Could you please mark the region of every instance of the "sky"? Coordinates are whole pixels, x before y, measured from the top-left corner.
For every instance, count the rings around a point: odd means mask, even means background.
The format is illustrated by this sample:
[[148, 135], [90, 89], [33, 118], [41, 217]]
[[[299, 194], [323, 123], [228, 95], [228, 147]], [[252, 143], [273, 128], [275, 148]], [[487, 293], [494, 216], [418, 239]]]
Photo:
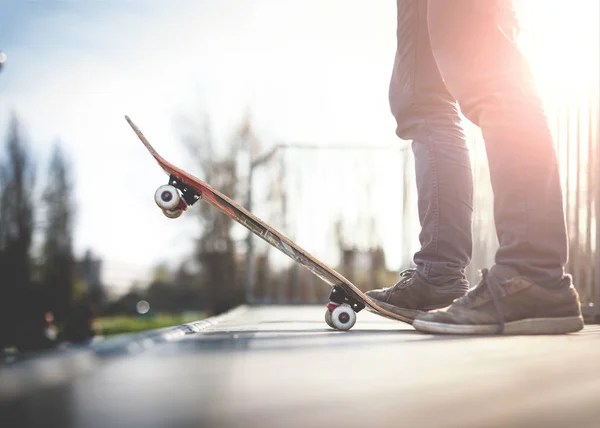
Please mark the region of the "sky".
[[[147, 278], [148, 269], [160, 262], [176, 263], [192, 251], [193, 239], [202, 232], [195, 216], [189, 214], [175, 221], [165, 218], [153, 202], [153, 192], [167, 180], [122, 118], [128, 114], [165, 158], [202, 178], [182, 141], [181, 117], [196, 120], [208, 115], [216, 142], [223, 144], [248, 112], [264, 152], [276, 144], [310, 144], [320, 147], [347, 145], [405, 147], [394, 135], [395, 125], [388, 107], [388, 85], [395, 48], [396, 13], [394, 0], [3, 0], [0, 10], [0, 47], [9, 57], [0, 77], [0, 132], [4, 132], [12, 111], [17, 113], [39, 166], [38, 187], [44, 188], [44, 168], [54, 143], [60, 140], [73, 167], [77, 211], [74, 244], [78, 257], [88, 248], [105, 261], [104, 281], [122, 290], [134, 280]], [[385, 245], [390, 269], [396, 269], [415, 244], [402, 236], [401, 198], [402, 163], [395, 151], [370, 152], [288, 151], [285, 156], [289, 181], [295, 190], [290, 221], [282, 231], [309, 251], [334, 266], [338, 261], [332, 242], [332, 220], [343, 215], [350, 230], [363, 237], [371, 233], [360, 216], [377, 216], [377, 229], [372, 234]], [[535, 68], [544, 95], [559, 90], [585, 91], [587, 83], [598, 76], [598, 0], [533, 0], [523, 2], [522, 13], [537, 17], [534, 41], [532, 27], [524, 26], [525, 49]], [[264, 169], [254, 195], [262, 195], [272, 169]], [[256, 214], [268, 216], [267, 206], [258, 204]], [[235, 229], [236, 236], [243, 239], [244, 229]]]
[[[161, 260], [175, 262], [188, 252], [200, 229], [194, 217], [176, 221], [164, 218], [153, 202], [153, 191], [167, 179], [154, 163], [122, 118], [129, 114], [163, 156], [192, 172], [196, 172], [181, 139], [180, 116], [196, 119], [207, 112], [216, 141], [225, 142], [235, 127], [249, 111], [264, 150], [277, 143], [395, 145], [401, 144], [394, 134], [394, 123], [387, 106], [387, 90], [395, 46], [395, 4], [388, 1], [285, 1], [265, 0], [242, 1], [74, 0], [48, 1], [4, 0], [0, 18], [0, 47], [9, 57], [0, 78], [0, 130], [4, 130], [12, 111], [17, 113], [39, 166], [38, 185], [43, 186], [45, 163], [54, 143], [59, 140], [67, 152], [74, 172], [77, 213], [74, 244], [78, 256], [88, 248], [107, 262], [106, 281], [126, 285], [133, 278]], [[323, 242], [313, 240], [307, 235], [322, 236], [305, 225], [295, 234], [308, 250], [336, 264], [338, 256], [326, 255]], [[312, 210], [306, 216], [313, 224], [329, 224], [331, 220]]]

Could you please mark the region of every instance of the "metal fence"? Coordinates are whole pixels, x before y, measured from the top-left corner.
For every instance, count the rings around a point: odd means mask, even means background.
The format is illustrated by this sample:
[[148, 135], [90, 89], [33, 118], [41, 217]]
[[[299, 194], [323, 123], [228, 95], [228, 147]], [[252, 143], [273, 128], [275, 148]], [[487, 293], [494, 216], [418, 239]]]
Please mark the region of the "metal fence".
[[[566, 219], [570, 241], [568, 271], [572, 275], [582, 300], [582, 312], [589, 318], [600, 318], [600, 131], [600, 36], [599, 31], [600, 2], [594, 1], [546, 0], [542, 1], [522, 0], [516, 2], [521, 31], [518, 43], [530, 61], [539, 83], [541, 96], [544, 102], [558, 157], [562, 181]], [[492, 265], [498, 244], [493, 221], [493, 201], [485, 148], [479, 129], [467, 123], [469, 144], [471, 152], [475, 185], [473, 231], [473, 259], [468, 272], [471, 281], [476, 281], [479, 269]], [[411, 171], [407, 170], [407, 182], [413, 180]], [[407, 215], [415, 210], [408, 209]]]
[[[535, 1], [523, 0], [516, 3], [521, 21], [521, 33], [519, 44], [529, 59], [540, 83], [540, 92], [544, 101], [559, 161], [563, 189], [566, 219], [570, 240], [568, 271], [572, 276], [582, 299], [582, 312], [590, 318], [600, 318], [600, 135], [599, 131], [600, 111], [599, 105], [600, 93], [600, 44], [598, 30], [599, 3], [590, 1], [570, 2], [563, 0]], [[493, 203], [485, 150], [480, 131], [475, 126], [469, 126], [469, 138], [472, 157], [475, 183], [474, 220], [474, 256], [468, 275], [474, 280], [479, 268], [492, 265], [497, 243], [493, 222]], [[558, 46], [560, 38], [566, 38], [565, 33], [571, 34], [572, 40], [562, 40], [563, 46]]]
[[[336, 219], [341, 219], [347, 246], [366, 249], [382, 246], [390, 269], [400, 269], [410, 266], [413, 252], [418, 249], [418, 222], [412, 153], [400, 142], [398, 147], [381, 150], [355, 149], [332, 152], [328, 150], [291, 148], [281, 150], [277, 161], [264, 169], [263, 188], [269, 188], [270, 200], [257, 207], [259, 214], [326, 262], [337, 268], [342, 264], [339, 238], [336, 234]], [[517, 2], [522, 31], [519, 42], [538, 76], [559, 160], [570, 241], [570, 257], [567, 269], [573, 276], [582, 300], [584, 314], [590, 317], [600, 317], [600, 160], [599, 106], [600, 46], [598, 28], [599, 2], [580, 0], [588, 9], [576, 8], [573, 2], [562, 0], [526, 1]], [[493, 216], [493, 200], [484, 145], [479, 129], [467, 123], [475, 183], [473, 259], [468, 272], [471, 281], [477, 281], [478, 270], [493, 265], [497, 242]], [[281, 301], [310, 301], [324, 298], [329, 290], [317, 284], [308, 272], [293, 271], [291, 292], [281, 291], [287, 280], [276, 279], [267, 292], [254, 292], [255, 297]], [[563, 58], [557, 44], [565, 32], [579, 39], [561, 50], [579, 48], [578, 55], [571, 54]], [[567, 19], [560, 15], [570, 16], [571, 31], [552, 27], [554, 22]], [[280, 257], [263, 247], [263, 254], [269, 254], [270, 264], [286, 266]], [[280, 177], [274, 184], [266, 177]], [[557, 73], [556, 67], [562, 67], [563, 74]], [[272, 168], [280, 168], [281, 174], [275, 173]]]
[[[598, 128], [598, 119], [600, 115], [598, 97], [575, 97], [571, 94], [559, 94], [548, 106], [548, 116], [556, 147], [561, 172], [566, 220], [570, 239], [569, 260], [566, 270], [573, 275], [575, 284], [581, 296], [584, 315], [591, 318], [600, 317], [600, 162], [600, 136]], [[495, 252], [498, 246], [493, 220], [493, 202], [484, 144], [478, 129], [469, 126], [469, 140], [473, 164], [475, 191], [473, 226], [474, 235], [472, 263], [469, 267], [469, 276], [472, 282], [476, 280], [479, 269], [493, 265]], [[598, 94], [597, 88], [589, 94]]]
[[[600, 107], [600, 37], [598, 30], [599, 2], [589, 1], [571, 2], [564, 0], [535, 1], [522, 0], [515, 3], [521, 22], [520, 46], [529, 59], [539, 82], [540, 92], [544, 102], [558, 157], [562, 181], [566, 219], [570, 241], [568, 271], [572, 275], [582, 300], [582, 312], [589, 318], [600, 318]], [[471, 282], [476, 281], [479, 269], [492, 265], [498, 244], [493, 221], [493, 201], [484, 143], [479, 129], [467, 123], [469, 144], [471, 152], [475, 185], [473, 231], [473, 259], [468, 272]], [[568, 32], [573, 39], [564, 40]]]
[[600, 242], [600, 215], [599, 211], [600, 201], [600, 143], [598, 128], [598, 120], [600, 113], [598, 107], [598, 99], [571, 98], [567, 97], [556, 104], [552, 120], [553, 128], [556, 138], [558, 154], [561, 166], [566, 210], [566, 218], [570, 239], [570, 259], [567, 271], [573, 274], [576, 286], [581, 294], [584, 314], [591, 316], [600, 317]]
[[[521, 47], [530, 60], [540, 82], [540, 91], [544, 101], [560, 165], [567, 225], [570, 239], [569, 258], [567, 271], [573, 275], [574, 281], [582, 299], [582, 312], [590, 318], [600, 318], [600, 135], [599, 131], [600, 113], [600, 54], [600, 37], [598, 30], [599, 3], [590, 1], [570, 2], [563, 0], [535, 1], [523, 0], [517, 3], [522, 33], [519, 40]], [[477, 269], [492, 264], [497, 242], [493, 225], [493, 211], [488, 167], [480, 132], [474, 127], [469, 127], [476, 190], [474, 224], [474, 257], [469, 274], [473, 280]], [[572, 40], [562, 40], [563, 46], [558, 46], [560, 38], [566, 38], [565, 33], [570, 33]]]
[[[406, 145], [401, 143], [393, 146], [362, 145], [309, 146], [302, 144], [282, 144], [268, 163], [254, 172], [253, 212], [318, 258], [351, 278], [358, 285], [364, 288], [371, 287], [370, 281], [375, 275], [380, 285], [386, 285], [395, 280], [396, 272], [401, 266], [399, 262], [414, 250], [408, 248], [404, 241], [413, 242], [415, 226], [407, 227], [403, 220], [403, 190], [404, 174], [401, 166], [405, 160]], [[256, 302], [272, 302], [285, 303], [321, 301], [329, 295], [329, 287], [261, 240], [254, 239], [255, 253], [250, 296]], [[371, 265], [372, 256], [382, 255], [383, 248], [391, 269], [385, 269], [385, 263], [379, 263], [378, 272], [374, 274]], [[353, 252], [352, 263], [344, 263], [344, 255]], [[260, 273], [261, 268], [269, 271]]]

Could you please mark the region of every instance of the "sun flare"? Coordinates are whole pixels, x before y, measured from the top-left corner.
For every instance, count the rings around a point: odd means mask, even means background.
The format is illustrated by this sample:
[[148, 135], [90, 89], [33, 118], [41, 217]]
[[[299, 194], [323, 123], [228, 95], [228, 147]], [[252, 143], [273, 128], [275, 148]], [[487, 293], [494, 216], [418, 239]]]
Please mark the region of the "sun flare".
[[600, 69], [600, 35], [599, 31], [600, 11], [600, 2], [596, 0], [573, 0], [569, 1], [559, 0], [519, 0], [518, 4], [522, 27], [520, 43], [536, 75], [543, 96], [549, 96], [548, 92], [560, 92], [572, 95], [584, 95], [590, 91], [597, 91]]

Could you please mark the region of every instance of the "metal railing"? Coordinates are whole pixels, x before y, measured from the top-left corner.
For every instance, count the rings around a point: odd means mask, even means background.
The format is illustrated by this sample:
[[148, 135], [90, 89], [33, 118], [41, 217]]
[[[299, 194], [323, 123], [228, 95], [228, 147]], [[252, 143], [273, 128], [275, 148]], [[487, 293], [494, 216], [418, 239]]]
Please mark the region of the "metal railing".
[[[280, 153], [276, 163], [285, 172], [277, 184], [286, 183], [287, 195], [281, 194], [277, 202], [257, 204], [258, 213], [332, 266], [341, 267], [340, 246], [336, 244], [332, 229], [336, 215], [346, 214], [346, 225], [357, 224], [350, 244], [366, 250], [382, 244], [389, 268], [404, 268], [411, 265], [413, 253], [418, 249], [418, 233], [417, 202], [412, 153], [400, 141], [398, 148], [376, 154], [368, 150], [343, 151], [331, 156], [321, 149], [309, 150], [291, 148]], [[570, 239], [570, 254], [567, 271], [573, 275], [576, 286], [581, 296], [584, 315], [600, 319], [600, 135], [598, 125], [600, 119], [598, 78], [600, 74], [597, 29], [591, 28], [582, 37], [580, 56], [587, 61], [584, 78], [570, 73], [582, 64], [568, 63], [562, 85], [556, 85], [547, 69], [547, 63], [554, 61], [560, 66], [561, 58], [554, 58], [548, 44], [556, 40], [555, 29], [549, 26], [549, 13], [559, 14], [561, 8], [572, 8], [571, 2], [565, 0], [517, 1], [522, 31], [519, 42], [545, 86], [541, 92], [554, 138], [560, 166], [566, 217]], [[479, 269], [492, 266], [498, 244], [493, 219], [493, 198], [485, 149], [480, 130], [473, 125], [467, 124], [475, 184], [473, 230], [473, 258], [468, 270], [469, 279], [476, 283]], [[288, 265], [293, 273], [284, 278], [268, 278], [268, 290], [253, 293], [257, 301], [267, 295], [276, 301], [310, 301], [326, 298], [327, 287], [320, 287], [310, 274]], [[389, 244], [393, 240], [401, 243], [400, 248], [390, 251]], [[384, 220], [391, 210], [396, 217], [396, 223]], [[382, 171], [395, 171], [397, 175], [382, 178]], [[267, 167], [265, 171], [268, 177], [280, 177]], [[289, 292], [281, 291], [290, 281], [294, 284]], [[311, 230], [310, 220], [316, 218], [313, 223], [324, 225]], [[269, 178], [257, 187], [267, 189]], [[370, 219], [377, 219], [374, 230], [369, 224]], [[598, 9], [598, 5], [588, 1], [587, 6]], [[270, 251], [270, 263], [278, 257]], [[571, 25], [578, 25], [579, 21], [572, 17]]]
[[[590, 14], [596, 18], [586, 31], [581, 31], [580, 38], [568, 49], [580, 49], [579, 56], [582, 62], [578, 64], [576, 58], [563, 58], [560, 52], [548, 53], [548, 44], [556, 40], [556, 30], [548, 27], [548, 13], [557, 14], [560, 8], [582, 14], [585, 10], [573, 11], [574, 3], [561, 0], [552, 0], [552, 5], [548, 2], [522, 1], [516, 2], [522, 19], [521, 26], [523, 31], [519, 42], [525, 53], [532, 61], [532, 65], [540, 80], [552, 74], [544, 66], [553, 61], [557, 67], [564, 67], [565, 71], [561, 77], [562, 81], [557, 77], [546, 79], [546, 86], [541, 88], [541, 94], [544, 101], [559, 161], [563, 191], [566, 221], [570, 239], [569, 260], [566, 270], [572, 275], [582, 300], [582, 310], [587, 317], [599, 319], [600, 315], [600, 134], [599, 130], [600, 112], [600, 88], [599, 83], [600, 69], [598, 25], [598, 3], [589, 2]], [[474, 205], [474, 256], [469, 273], [473, 281], [478, 269], [492, 264], [497, 242], [493, 225], [493, 204], [485, 150], [479, 129], [470, 126], [469, 133], [476, 191]], [[585, 68], [584, 72], [578, 73], [580, 68]]]

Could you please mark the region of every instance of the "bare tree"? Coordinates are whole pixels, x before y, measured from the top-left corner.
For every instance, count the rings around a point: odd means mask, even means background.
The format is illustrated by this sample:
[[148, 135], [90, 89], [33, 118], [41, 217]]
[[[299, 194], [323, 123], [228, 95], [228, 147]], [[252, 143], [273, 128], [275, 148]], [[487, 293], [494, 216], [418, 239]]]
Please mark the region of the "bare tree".
[[[195, 257], [201, 268], [200, 277], [209, 300], [208, 305], [212, 313], [220, 313], [233, 307], [243, 301], [243, 291], [239, 269], [236, 259], [236, 243], [231, 235], [233, 221], [227, 216], [207, 204], [201, 204], [197, 210], [202, 226], [202, 233], [196, 244]], [[208, 121], [205, 117], [201, 122], [184, 121], [183, 141], [202, 171], [204, 180], [212, 186], [233, 199], [237, 198], [240, 184], [238, 174], [236, 158], [247, 130], [244, 124], [228, 143], [222, 155], [218, 154]]]

